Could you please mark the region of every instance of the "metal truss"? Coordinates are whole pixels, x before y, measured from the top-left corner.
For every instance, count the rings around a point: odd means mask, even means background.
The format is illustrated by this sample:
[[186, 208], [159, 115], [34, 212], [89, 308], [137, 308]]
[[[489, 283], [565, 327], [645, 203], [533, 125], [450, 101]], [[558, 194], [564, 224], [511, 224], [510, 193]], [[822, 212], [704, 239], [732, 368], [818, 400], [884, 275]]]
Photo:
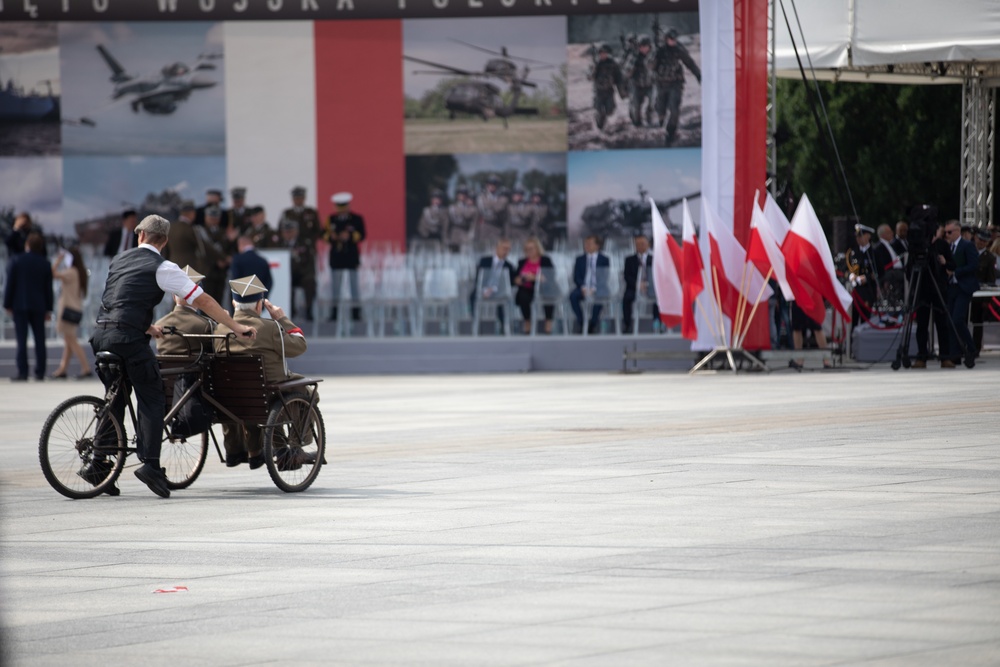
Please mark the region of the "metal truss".
[[961, 224], [982, 227], [993, 224], [993, 193], [995, 154], [996, 103], [996, 78], [984, 78], [977, 67], [970, 65], [963, 86], [962, 102], [961, 169], [960, 181], [961, 187]]

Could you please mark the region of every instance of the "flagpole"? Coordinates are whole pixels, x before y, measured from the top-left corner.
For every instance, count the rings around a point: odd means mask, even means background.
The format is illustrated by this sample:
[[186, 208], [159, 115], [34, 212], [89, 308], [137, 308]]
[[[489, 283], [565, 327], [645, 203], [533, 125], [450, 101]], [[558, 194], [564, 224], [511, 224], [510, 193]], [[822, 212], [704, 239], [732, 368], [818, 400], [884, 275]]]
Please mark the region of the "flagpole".
[[756, 298], [753, 306], [747, 319], [747, 325], [748, 323], [747, 331], [742, 332], [742, 336], [739, 340], [737, 347], [742, 349], [742, 344], [745, 339], [746, 335], [748, 335], [749, 323], [752, 319], [758, 307], [763, 294], [764, 289], [767, 287], [769, 279], [770, 279], [773, 273], [773, 267], [769, 267], [768, 272]]
[[739, 340], [739, 335], [742, 331], [743, 315], [747, 301], [745, 291], [750, 288], [747, 282], [747, 263], [745, 260], [741, 278], [737, 312], [737, 323], [734, 323], [733, 340]]
[[705, 321], [709, 326], [711, 330], [712, 336], [717, 339], [720, 338], [709, 312], [703, 305], [701, 301], [700, 293], [695, 300], [699, 308], [705, 311]]
[[721, 296], [718, 283], [717, 269], [713, 264], [712, 268], [713, 280], [713, 285], [715, 296], [716, 313], [719, 319], [720, 330], [720, 334], [719, 338], [721, 347], [727, 347], [727, 342], [725, 336], [724, 318], [721, 307]]

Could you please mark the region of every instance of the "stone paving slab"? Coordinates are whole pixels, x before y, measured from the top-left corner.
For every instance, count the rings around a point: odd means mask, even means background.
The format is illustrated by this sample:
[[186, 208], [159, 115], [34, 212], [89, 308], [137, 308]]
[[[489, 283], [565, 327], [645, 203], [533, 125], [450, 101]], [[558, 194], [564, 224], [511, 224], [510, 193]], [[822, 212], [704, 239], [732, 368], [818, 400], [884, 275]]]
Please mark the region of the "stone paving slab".
[[[0, 416], [7, 429], [0, 451], [0, 611], [2, 664], [15, 666], [200, 665], [793, 665], [1000, 665], [1000, 364], [991, 359], [973, 369], [749, 374], [540, 374], [329, 378], [321, 387], [330, 462], [309, 492], [287, 495], [274, 488], [264, 470], [226, 469], [213, 454], [195, 485], [162, 501], [125, 471], [121, 496], [71, 502], [48, 487], [37, 465], [37, 436], [46, 415], [64, 397], [101, 390], [93, 380], [0, 385]], [[165, 586], [187, 586], [187, 593], [152, 594]]]

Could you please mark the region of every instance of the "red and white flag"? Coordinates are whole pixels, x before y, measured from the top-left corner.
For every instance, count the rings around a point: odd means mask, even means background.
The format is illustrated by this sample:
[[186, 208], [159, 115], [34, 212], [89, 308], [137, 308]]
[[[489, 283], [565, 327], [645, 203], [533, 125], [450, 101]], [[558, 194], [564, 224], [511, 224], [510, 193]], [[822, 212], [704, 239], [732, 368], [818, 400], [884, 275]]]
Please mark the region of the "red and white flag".
[[695, 341], [698, 337], [698, 332], [695, 314], [695, 305], [698, 297], [704, 289], [704, 282], [703, 277], [704, 267], [700, 250], [687, 200], [685, 199], [682, 206], [682, 219], [683, 223], [682, 250], [683, 305], [682, 320], [682, 336], [686, 339]]
[[654, 200], [649, 198], [652, 214], [653, 248], [654, 257], [653, 266], [653, 278], [660, 319], [669, 329], [682, 324], [684, 308], [684, 299], [680, 273], [682, 262], [681, 249], [673, 238], [661, 216]]
[[764, 220], [766, 221], [774, 239], [779, 247], [782, 245], [790, 229], [790, 223], [785, 214], [769, 192], [767, 192], [764, 206], [762, 211]]
[[787, 272], [815, 290], [846, 318], [850, 319], [849, 310], [852, 300], [850, 295], [837, 279], [830, 249], [823, 229], [807, 196], [803, 195], [794, 214], [790, 231], [781, 248], [786, 261]]
[[791, 285], [786, 277], [785, 263], [779, 244], [773, 236], [771, 228], [760, 207], [755, 204], [752, 209], [752, 215], [747, 253], [747, 259], [760, 271], [766, 275], [769, 270], [773, 272], [773, 276], [778, 283], [785, 299], [790, 301], [795, 299]]

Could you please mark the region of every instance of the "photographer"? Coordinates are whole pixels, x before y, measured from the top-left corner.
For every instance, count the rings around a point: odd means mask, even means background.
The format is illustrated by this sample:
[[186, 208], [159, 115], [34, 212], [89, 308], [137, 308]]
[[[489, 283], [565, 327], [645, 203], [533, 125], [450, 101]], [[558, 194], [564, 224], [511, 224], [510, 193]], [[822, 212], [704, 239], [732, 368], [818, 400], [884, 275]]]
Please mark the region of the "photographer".
[[954, 270], [954, 264], [948, 243], [944, 239], [944, 225], [935, 222], [936, 208], [923, 206], [913, 210], [909, 231], [909, 261], [907, 267], [911, 288], [915, 290], [912, 301], [916, 306], [916, 336], [918, 351], [912, 368], [926, 368], [927, 361], [931, 356], [929, 346], [929, 328], [932, 312], [935, 313], [934, 322], [942, 367], [949, 367], [953, 365], [949, 358], [949, 316], [943, 296], [947, 288], [947, 270]]

